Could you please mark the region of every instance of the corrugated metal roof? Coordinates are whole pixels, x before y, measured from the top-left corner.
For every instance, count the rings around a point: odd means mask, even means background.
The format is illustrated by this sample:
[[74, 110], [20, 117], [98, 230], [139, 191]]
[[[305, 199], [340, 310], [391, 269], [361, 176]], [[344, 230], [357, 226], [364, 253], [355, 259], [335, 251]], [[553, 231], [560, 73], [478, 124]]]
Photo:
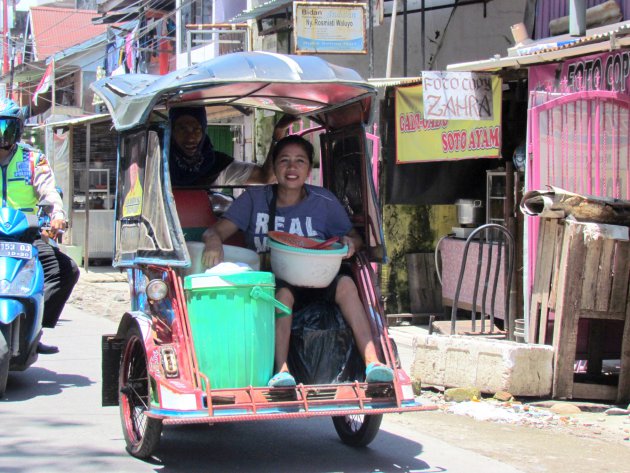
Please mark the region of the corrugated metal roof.
[[229, 23], [237, 23], [246, 21], [250, 19], [255, 19], [259, 18], [272, 11], [290, 5], [292, 9], [293, 0], [270, 0], [256, 7], [249, 9], [245, 10], [237, 15], [233, 18], [229, 20]]
[[[540, 38], [547, 37], [550, 33], [549, 24], [551, 20], [557, 19], [569, 15], [569, 2], [566, 0], [546, 0], [536, 2], [535, 17], [535, 25], [534, 38]], [[630, 0], [615, 0], [625, 18], [630, 14]], [[604, 3], [604, 0], [586, 0], [586, 7], [590, 8]]]
[[42, 7], [32, 7], [31, 12], [31, 22], [33, 37], [35, 57], [40, 60], [106, 32], [107, 25], [92, 25], [91, 19], [97, 15], [97, 11]]
[[515, 68], [549, 62], [560, 61], [568, 57], [576, 57], [630, 46], [630, 21], [587, 30], [585, 37], [574, 38], [568, 35], [563, 35], [537, 40], [512, 50], [510, 55], [502, 57], [498, 55], [493, 58], [477, 61], [447, 65], [447, 71], [489, 71], [507, 68]]
[[56, 128], [74, 125], [86, 125], [90, 123], [104, 122], [108, 120], [111, 120], [111, 116], [108, 114], [97, 114], [95, 115], [90, 115], [63, 120], [51, 123], [43, 124], [33, 127], [37, 129], [48, 127]]
[[613, 35], [617, 37], [630, 34], [630, 22], [624, 22], [592, 29], [587, 31], [585, 36], [581, 37], [573, 37], [568, 34], [542, 39], [526, 44], [515, 50], [509, 55], [514, 56], [521, 56], [570, 48], [585, 44], [609, 39]]
[[402, 85], [409, 85], [423, 82], [421, 77], [403, 77], [401, 78], [374, 78], [368, 79], [368, 83], [369, 83], [375, 87], [380, 88]]

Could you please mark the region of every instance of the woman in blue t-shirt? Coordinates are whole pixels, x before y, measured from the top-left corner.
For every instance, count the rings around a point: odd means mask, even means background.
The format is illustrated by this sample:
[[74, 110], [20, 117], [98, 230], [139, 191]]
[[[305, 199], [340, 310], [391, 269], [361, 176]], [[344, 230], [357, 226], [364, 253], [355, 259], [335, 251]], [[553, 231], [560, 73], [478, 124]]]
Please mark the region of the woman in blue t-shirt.
[[[326, 239], [337, 235], [348, 248], [347, 258], [351, 257], [362, 245], [361, 238], [353, 228], [347, 215], [341, 204], [331, 192], [323, 188], [304, 184], [311, 173], [313, 161], [313, 146], [306, 140], [294, 134], [279, 140], [272, 152], [273, 168], [278, 183], [275, 193], [275, 230], [281, 230], [298, 235]], [[352, 329], [355, 341], [366, 365], [366, 382], [389, 382], [393, 380], [393, 370], [379, 362], [368, 321], [355, 284], [351, 277], [339, 274], [327, 289], [311, 289], [294, 287], [278, 279], [276, 298], [293, 310], [313, 291], [321, 291], [321, 296], [335, 302], [340, 308], [345, 320]], [[273, 206], [274, 194], [273, 185], [249, 189], [235, 201], [221, 219], [204, 233], [205, 248], [202, 262], [209, 268], [223, 261], [223, 243], [240, 229], [245, 233], [248, 246], [259, 252], [267, 251], [266, 245], [270, 210]], [[296, 385], [295, 379], [289, 372], [287, 361], [291, 328], [291, 317], [276, 318], [275, 374], [269, 382], [269, 387], [286, 387]]]

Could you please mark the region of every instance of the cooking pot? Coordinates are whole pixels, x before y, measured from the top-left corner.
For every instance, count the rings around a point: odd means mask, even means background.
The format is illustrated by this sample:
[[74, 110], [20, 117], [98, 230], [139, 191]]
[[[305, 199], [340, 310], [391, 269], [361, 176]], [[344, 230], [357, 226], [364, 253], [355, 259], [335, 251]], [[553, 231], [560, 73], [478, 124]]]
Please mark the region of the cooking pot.
[[457, 211], [457, 220], [460, 225], [468, 225], [481, 224], [483, 221], [483, 205], [481, 200], [465, 199], [458, 199], [455, 203]]

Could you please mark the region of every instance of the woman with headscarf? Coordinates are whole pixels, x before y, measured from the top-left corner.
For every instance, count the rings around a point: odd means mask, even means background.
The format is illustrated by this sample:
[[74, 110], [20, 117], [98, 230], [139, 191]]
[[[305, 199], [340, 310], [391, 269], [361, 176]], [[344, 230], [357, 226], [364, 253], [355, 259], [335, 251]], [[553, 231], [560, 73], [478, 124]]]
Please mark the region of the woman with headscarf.
[[273, 181], [274, 177], [272, 167], [268, 159], [263, 166], [252, 163], [237, 161], [232, 157], [219, 151], [215, 150], [210, 139], [206, 133], [207, 127], [207, 119], [204, 106], [197, 107], [184, 107], [170, 109], [169, 116], [172, 127], [172, 135], [169, 162], [172, 185], [178, 186], [188, 186], [208, 184], [218, 185], [265, 184]]

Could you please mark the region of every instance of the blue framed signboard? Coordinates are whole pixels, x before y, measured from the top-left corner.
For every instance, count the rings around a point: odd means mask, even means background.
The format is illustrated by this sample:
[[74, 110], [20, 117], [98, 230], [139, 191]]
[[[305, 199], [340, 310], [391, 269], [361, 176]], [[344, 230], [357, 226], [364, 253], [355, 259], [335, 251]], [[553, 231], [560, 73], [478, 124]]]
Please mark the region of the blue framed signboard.
[[293, 3], [294, 34], [295, 54], [319, 54], [324, 53], [337, 54], [367, 54], [366, 25], [366, 3], [345, 3], [303, 2], [297, 1]]

